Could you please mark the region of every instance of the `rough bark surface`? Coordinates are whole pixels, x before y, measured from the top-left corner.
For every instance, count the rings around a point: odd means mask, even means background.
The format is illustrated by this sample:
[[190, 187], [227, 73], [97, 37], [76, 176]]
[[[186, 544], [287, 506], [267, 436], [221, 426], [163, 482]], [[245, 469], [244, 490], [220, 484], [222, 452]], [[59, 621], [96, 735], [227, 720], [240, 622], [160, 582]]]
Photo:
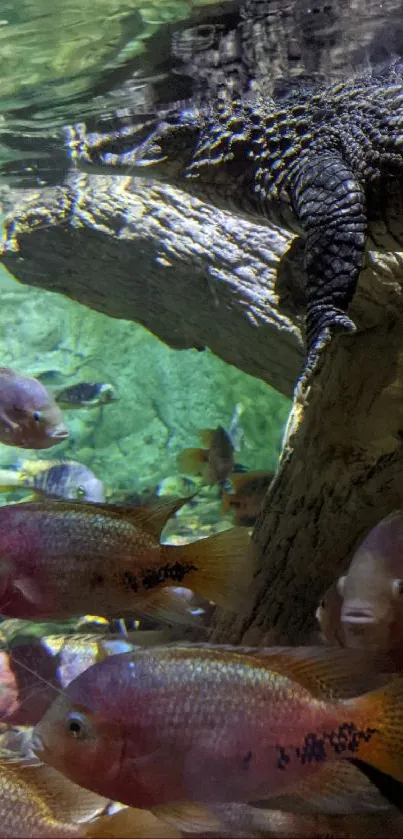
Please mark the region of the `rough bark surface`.
[[[279, 470], [270, 489], [254, 533], [254, 542], [257, 549], [256, 578], [246, 612], [235, 621], [220, 617], [214, 635], [216, 640], [237, 643], [304, 643], [315, 628], [315, 610], [325, 590], [347, 567], [353, 552], [369, 530], [386, 515], [403, 504], [403, 311], [401, 254], [383, 263], [384, 272], [377, 278], [370, 268], [362, 277], [360, 302], [377, 304], [379, 322], [353, 336], [336, 338], [325, 352], [320, 367], [311, 387], [306, 406], [295, 403], [289, 423], [289, 432]], [[391, 275], [396, 270], [396, 283]]]
[[140, 322], [173, 348], [209, 348], [221, 358], [247, 372], [268, 382], [290, 396], [304, 356], [299, 324], [302, 319], [303, 285], [300, 250], [291, 247], [292, 258], [287, 258], [293, 238], [281, 230], [248, 224], [225, 213], [219, 213], [171, 188], [136, 180], [73, 174], [64, 187], [51, 187], [39, 193], [30, 193], [8, 219], [2, 259], [5, 266], [19, 281], [62, 293], [111, 316]]

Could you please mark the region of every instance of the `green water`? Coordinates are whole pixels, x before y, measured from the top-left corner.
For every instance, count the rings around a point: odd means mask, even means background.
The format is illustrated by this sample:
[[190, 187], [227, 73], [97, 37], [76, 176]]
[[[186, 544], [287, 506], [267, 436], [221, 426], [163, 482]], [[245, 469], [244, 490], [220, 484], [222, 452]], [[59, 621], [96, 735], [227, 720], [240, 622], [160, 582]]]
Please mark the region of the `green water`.
[[280, 448], [282, 429], [287, 417], [290, 402], [267, 385], [226, 364], [209, 352], [173, 351], [139, 325], [95, 312], [60, 295], [24, 286], [14, 281], [3, 271], [0, 277], [3, 327], [0, 338], [1, 364], [34, 376], [52, 370], [62, 372], [64, 385], [84, 380], [110, 382], [117, 388], [118, 400], [101, 408], [64, 410], [70, 436], [67, 441], [47, 452], [31, 452], [6, 446], [0, 446], [0, 466], [21, 464], [25, 459], [70, 457], [89, 465], [108, 488], [138, 491], [156, 486], [162, 479], [176, 474], [176, 456], [185, 446], [198, 446], [197, 429], [221, 425], [228, 428], [236, 404], [243, 406], [240, 420], [243, 436], [235, 459], [250, 469], [274, 469]]

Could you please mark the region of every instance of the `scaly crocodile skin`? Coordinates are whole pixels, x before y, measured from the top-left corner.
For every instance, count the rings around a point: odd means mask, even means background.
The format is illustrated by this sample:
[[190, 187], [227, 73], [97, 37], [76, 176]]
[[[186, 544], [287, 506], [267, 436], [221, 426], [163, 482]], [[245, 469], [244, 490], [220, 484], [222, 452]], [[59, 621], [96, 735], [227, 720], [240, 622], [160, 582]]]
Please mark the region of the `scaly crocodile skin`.
[[402, 248], [403, 241], [403, 64], [396, 62], [380, 72], [365, 75], [313, 91], [299, 91], [280, 106], [270, 99], [252, 98], [234, 103], [212, 105], [207, 112], [188, 110], [148, 127], [128, 126], [108, 134], [88, 134], [82, 124], [69, 129], [69, 143], [73, 158], [80, 168], [152, 177], [174, 185], [222, 209], [270, 222], [298, 233], [304, 238], [307, 275], [307, 368], [312, 367], [318, 349], [325, 344], [333, 330], [353, 330], [354, 325], [346, 313], [356, 288], [368, 234], [382, 249]]

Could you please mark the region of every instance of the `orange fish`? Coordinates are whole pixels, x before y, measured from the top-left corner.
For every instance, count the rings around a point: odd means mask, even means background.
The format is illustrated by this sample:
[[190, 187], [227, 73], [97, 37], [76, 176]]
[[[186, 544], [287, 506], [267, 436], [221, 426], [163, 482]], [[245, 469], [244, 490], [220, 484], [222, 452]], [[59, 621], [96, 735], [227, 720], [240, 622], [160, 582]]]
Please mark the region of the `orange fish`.
[[247, 583], [252, 573], [249, 536], [242, 528], [233, 528], [186, 545], [160, 544], [160, 534], [167, 520], [187, 499], [159, 503], [149, 507], [122, 508], [76, 501], [46, 501], [4, 506], [0, 508], [0, 610], [3, 615], [28, 619], [73, 617], [91, 613], [106, 617], [123, 617], [141, 606], [159, 587], [184, 585], [222, 607], [235, 608], [244, 597]]
[[261, 508], [269, 486], [274, 476], [274, 472], [262, 471], [248, 473], [241, 475], [231, 476], [231, 483], [234, 490], [232, 494], [227, 492], [223, 492], [222, 512], [224, 516], [229, 511], [234, 513], [234, 523], [240, 526], [253, 527]]
[[363, 656], [355, 651], [304, 648], [252, 649], [192, 645], [149, 648], [111, 657], [89, 668], [70, 684], [63, 695], [58, 697], [34, 730], [32, 746], [38, 757], [84, 787], [132, 806], [148, 808], [183, 801], [203, 803], [260, 801], [285, 790], [300, 780], [314, 775], [325, 763], [342, 759], [359, 759], [364, 770], [368, 763], [403, 783], [403, 676], [359, 697], [351, 694], [363, 689]]
[[211, 429], [205, 429], [198, 431], [205, 448], [188, 448], [177, 456], [177, 465], [180, 472], [191, 474], [200, 475], [205, 483], [212, 485], [217, 483], [224, 484], [234, 467], [233, 454], [234, 450], [231, 438], [222, 426], [218, 426], [215, 430]]
[[336, 580], [327, 590], [320, 603], [316, 611], [316, 618], [319, 624], [324, 640], [331, 645], [345, 646], [345, 642], [341, 620], [341, 611], [343, 600], [338, 589], [338, 583]]
[[[359, 648], [390, 655], [400, 669], [403, 665], [403, 511], [395, 511], [386, 517], [371, 530], [354, 555], [346, 575], [340, 578], [337, 583], [337, 589], [341, 604], [340, 613], [340, 629], [335, 629], [345, 646]], [[332, 621], [337, 625], [337, 597], [333, 594], [333, 602], [328, 605], [333, 613]], [[326, 615], [322, 620], [330, 620]]]
[[0, 441], [8, 445], [34, 449], [42, 449], [51, 447], [61, 442], [68, 437], [68, 431], [63, 421], [63, 415], [55, 400], [38, 380], [23, 375], [9, 368], [0, 368]]

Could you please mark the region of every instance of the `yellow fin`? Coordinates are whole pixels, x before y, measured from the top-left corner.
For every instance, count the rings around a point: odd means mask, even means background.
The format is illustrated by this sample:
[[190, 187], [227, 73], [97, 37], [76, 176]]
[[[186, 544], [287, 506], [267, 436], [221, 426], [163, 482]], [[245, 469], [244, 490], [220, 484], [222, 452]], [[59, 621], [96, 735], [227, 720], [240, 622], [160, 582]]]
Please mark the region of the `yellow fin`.
[[343, 704], [354, 712], [354, 722], [364, 729], [369, 728], [375, 730], [373, 736], [366, 741], [360, 741], [356, 757], [403, 784], [403, 675], [393, 677], [385, 686], [356, 699], [347, 701]]
[[383, 664], [382, 660], [372, 658], [368, 651], [324, 646], [322, 647], [281, 647], [263, 650], [250, 650], [251, 654], [264, 658], [266, 665], [285, 676], [296, 681], [312, 693], [316, 698], [329, 700], [355, 697], [385, 683], [386, 677], [379, 672], [379, 664]]
[[167, 587], [158, 588], [152, 592], [136, 606], [136, 614], [147, 617], [150, 617], [158, 621], [171, 624], [181, 624], [190, 626], [201, 627], [203, 624], [201, 618], [203, 611], [202, 607], [198, 608], [198, 604], [192, 604], [193, 592], [188, 591], [190, 597], [186, 597], [186, 588], [178, 587]]
[[194, 494], [187, 497], [175, 498], [159, 498], [149, 504], [130, 507], [114, 505], [95, 505], [99, 508], [118, 513], [127, 518], [132, 520], [134, 524], [142, 528], [159, 540], [162, 530], [167, 522], [177, 511], [194, 497]]
[[125, 807], [110, 815], [101, 816], [89, 824], [83, 826], [83, 837], [92, 837], [92, 839], [180, 839], [181, 833], [171, 825], [161, 820], [155, 815], [147, 810]]
[[191, 564], [197, 568], [187, 573], [181, 583], [208, 600], [213, 600], [220, 608], [237, 611], [247, 596], [254, 568], [254, 546], [246, 529], [241, 527], [235, 527], [185, 545], [177, 546], [164, 545], [162, 551], [164, 560], [170, 564], [178, 562], [184, 565]]
[[153, 808], [151, 811], [163, 821], [168, 823], [182, 832], [200, 834], [209, 833], [213, 831], [219, 831], [223, 826], [221, 821], [209, 810], [201, 804], [193, 803], [182, 803], [163, 805]]
[[179, 453], [176, 460], [178, 471], [185, 474], [200, 475], [205, 476], [206, 468], [208, 468], [208, 454], [207, 450], [199, 448], [188, 448]]

